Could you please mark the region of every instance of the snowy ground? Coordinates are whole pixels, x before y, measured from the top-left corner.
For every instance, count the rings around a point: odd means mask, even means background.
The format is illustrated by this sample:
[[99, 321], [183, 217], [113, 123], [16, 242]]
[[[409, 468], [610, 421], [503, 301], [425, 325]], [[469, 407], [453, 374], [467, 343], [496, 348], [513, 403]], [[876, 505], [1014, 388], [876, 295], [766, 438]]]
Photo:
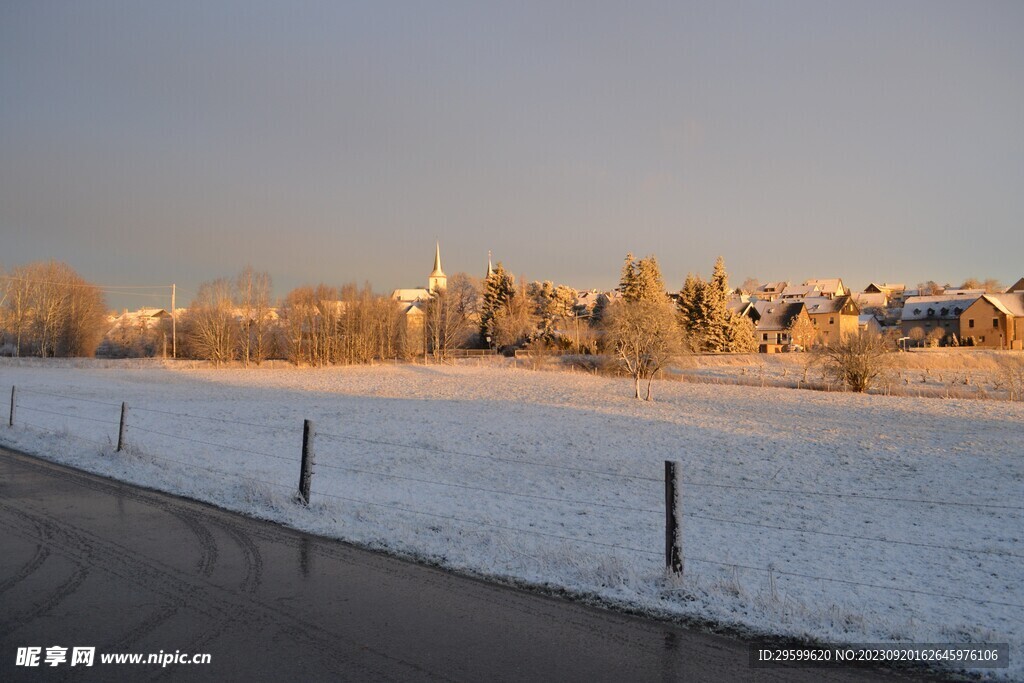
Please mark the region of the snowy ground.
[[[997, 678], [1024, 679], [1024, 403], [864, 396], [767, 388], [656, 382], [654, 404], [633, 401], [628, 379], [469, 365], [455, 367], [391, 366], [327, 369], [223, 370], [167, 368], [141, 363], [53, 364], [0, 361], [0, 414], [7, 417], [9, 386], [18, 385], [15, 428], [0, 427], [0, 442], [96, 472], [194, 497], [308, 530], [502, 579], [564, 589], [652, 613], [704, 618], [761, 631], [845, 642], [1010, 642], [1011, 669], [986, 670]], [[663, 461], [682, 461], [686, 579], [668, 580], [663, 571], [664, 517]], [[303, 418], [316, 422], [316, 466], [310, 509], [295, 505]], [[129, 453], [113, 454], [120, 402], [127, 401]]]

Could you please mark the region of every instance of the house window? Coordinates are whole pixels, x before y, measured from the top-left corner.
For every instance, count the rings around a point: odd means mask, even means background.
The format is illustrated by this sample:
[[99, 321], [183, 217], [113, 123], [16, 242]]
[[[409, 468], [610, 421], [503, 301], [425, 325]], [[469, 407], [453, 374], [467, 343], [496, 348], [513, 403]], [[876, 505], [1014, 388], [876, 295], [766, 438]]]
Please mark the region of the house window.
[[817, 319], [812, 319], [812, 323], [815, 327], [817, 324]]
[[830, 317], [829, 320], [829, 325], [834, 325], [834, 317]]
[[768, 333], [763, 333], [763, 341], [767, 342], [769, 337]]
[[999, 323], [998, 318], [993, 318], [993, 320], [992, 327], [998, 329], [999, 325]]
[[973, 319], [969, 319], [968, 322], [968, 327], [973, 329], [975, 326], [975, 320]]

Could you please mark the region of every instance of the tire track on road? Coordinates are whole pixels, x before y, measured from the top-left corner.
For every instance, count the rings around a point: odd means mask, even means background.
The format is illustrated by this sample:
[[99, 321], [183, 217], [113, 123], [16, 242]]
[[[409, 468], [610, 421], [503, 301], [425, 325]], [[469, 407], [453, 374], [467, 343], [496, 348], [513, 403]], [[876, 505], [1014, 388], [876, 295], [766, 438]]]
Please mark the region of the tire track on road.
[[[278, 629], [307, 643], [325, 665], [330, 666], [344, 656], [344, 666], [363, 668], [367, 678], [387, 679], [393, 675], [365, 660], [369, 657], [380, 659], [419, 675], [444, 680], [443, 676], [340, 634], [329, 631], [279, 606], [262, 601], [251, 593], [235, 596], [223, 588], [173, 567], [139, 555], [116, 542], [103, 539], [64, 520], [59, 520], [31, 507], [21, 510], [0, 500], [0, 511], [4, 511], [13, 523], [12, 529], [30, 537], [40, 523], [54, 542], [53, 552], [67, 557], [73, 561], [95, 565], [104, 572], [139, 586], [176, 606], [208, 619], [211, 629], [194, 640], [193, 652], [210, 650], [205, 647], [232, 625]], [[351, 676], [351, 667], [345, 673], [336, 667], [337, 676]]]

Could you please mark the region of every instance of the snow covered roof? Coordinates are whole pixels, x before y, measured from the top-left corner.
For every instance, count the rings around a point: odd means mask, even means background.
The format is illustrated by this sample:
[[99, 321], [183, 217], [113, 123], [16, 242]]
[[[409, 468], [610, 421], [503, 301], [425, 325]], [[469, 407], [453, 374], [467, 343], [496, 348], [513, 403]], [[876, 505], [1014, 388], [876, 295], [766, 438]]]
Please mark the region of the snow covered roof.
[[1008, 293], [1020, 292], [1024, 292], [1024, 278], [1022, 278], [1014, 284], [1009, 287], [1006, 291]]
[[780, 292], [787, 287], [789, 283], [785, 281], [773, 282], [765, 283], [756, 288], [755, 292], [770, 293], [776, 293]]
[[809, 279], [802, 283], [806, 286], [816, 286], [821, 293], [834, 295], [845, 292], [841, 278], [829, 278], [827, 279]]
[[920, 296], [907, 298], [902, 310], [902, 321], [938, 319], [956, 319], [970, 305], [980, 297], [958, 296], [949, 296], [945, 294], [934, 296]]
[[410, 302], [424, 300], [430, 297], [430, 293], [429, 290], [422, 288], [413, 288], [409, 289], [395, 289], [390, 297], [394, 300], [402, 302]]
[[802, 302], [777, 302], [759, 301], [754, 304], [754, 308], [760, 316], [756, 324], [757, 330], [784, 330], [788, 328], [793, 318], [799, 315], [804, 305]]
[[890, 294], [894, 292], [902, 292], [906, 291], [906, 285], [903, 283], [880, 283], [870, 282], [863, 292], [867, 293], [879, 293]]
[[888, 297], [886, 293], [878, 292], [861, 292], [853, 295], [854, 300], [862, 307], [884, 307], [887, 303]]
[[781, 293], [782, 298], [786, 299], [801, 298], [818, 295], [821, 291], [816, 284], [805, 284], [803, 285], [788, 285]]
[[834, 298], [822, 297], [806, 297], [803, 301], [808, 313], [812, 315], [816, 314], [833, 313], [838, 313], [849, 300], [848, 296]]
[[1024, 293], [1003, 293], [999, 294], [988, 294], [980, 297], [990, 303], [1004, 314], [1016, 317], [1024, 317]]

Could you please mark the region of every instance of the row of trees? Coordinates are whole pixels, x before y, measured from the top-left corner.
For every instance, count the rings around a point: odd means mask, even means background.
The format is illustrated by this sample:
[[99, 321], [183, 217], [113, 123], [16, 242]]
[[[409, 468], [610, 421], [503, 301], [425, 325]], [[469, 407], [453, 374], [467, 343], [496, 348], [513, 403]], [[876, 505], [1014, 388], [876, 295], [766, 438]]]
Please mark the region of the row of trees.
[[106, 306], [102, 292], [94, 285], [87, 282], [66, 264], [54, 261], [32, 263], [16, 267], [7, 273], [0, 272], [0, 351], [5, 355], [50, 357], [93, 356], [105, 331]]

